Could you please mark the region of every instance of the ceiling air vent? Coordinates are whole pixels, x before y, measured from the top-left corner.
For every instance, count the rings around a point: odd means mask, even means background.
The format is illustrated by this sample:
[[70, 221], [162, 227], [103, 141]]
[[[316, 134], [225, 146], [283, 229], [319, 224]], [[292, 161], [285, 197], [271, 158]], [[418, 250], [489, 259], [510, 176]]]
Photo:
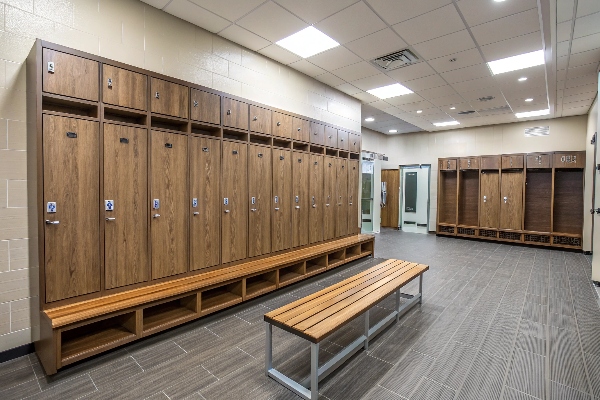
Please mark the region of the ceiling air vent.
[[533, 127], [525, 129], [525, 137], [547, 136], [549, 136], [549, 126], [542, 126], [540, 127]]
[[486, 97], [481, 97], [477, 99], [481, 102], [490, 101], [494, 99], [496, 97], [492, 96], [484, 96]]
[[473, 110], [469, 110], [465, 111], [461, 111], [457, 113], [460, 115], [467, 115], [475, 113], [475, 111]]
[[387, 55], [376, 58], [370, 61], [374, 65], [384, 71], [389, 71], [404, 67], [419, 62], [420, 60], [412, 51], [408, 49], [404, 49]]

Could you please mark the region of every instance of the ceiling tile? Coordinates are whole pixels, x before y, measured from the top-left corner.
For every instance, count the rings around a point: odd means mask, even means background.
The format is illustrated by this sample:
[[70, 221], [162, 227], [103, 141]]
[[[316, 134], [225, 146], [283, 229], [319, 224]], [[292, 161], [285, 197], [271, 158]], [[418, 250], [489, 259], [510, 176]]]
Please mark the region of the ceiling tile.
[[[534, 87], [542, 86], [546, 85], [546, 75], [545, 65], [541, 65], [521, 70], [508, 72], [501, 74], [495, 76], [496, 83], [501, 87], [504, 93], [530, 89]], [[527, 80], [522, 82], [517, 80], [522, 77], [527, 77]]]
[[491, 73], [487, 65], [488, 64], [479, 64], [464, 68], [447, 72], [440, 74], [446, 81], [450, 84], [461, 82], [474, 79], [487, 77], [491, 77]]
[[484, 61], [478, 49], [474, 48], [461, 52], [452, 54], [442, 57], [434, 59], [428, 61], [431, 66], [439, 73], [467, 67], [473, 65], [483, 63]]
[[448, 85], [443, 85], [445, 86], [441, 86], [425, 90], [420, 91], [419, 94], [424, 98], [430, 100], [442, 97], [450, 96], [456, 94], [456, 90], [452, 86]]
[[549, 107], [548, 102], [524, 103], [520, 103], [516, 101], [509, 102], [513, 112], [514, 113], [527, 112], [548, 109]]
[[391, 104], [395, 106], [400, 106], [404, 104], [412, 103], [420, 101], [424, 100], [423, 99], [419, 94], [415, 93], [411, 93], [403, 96], [398, 96], [393, 98], [387, 99], [385, 100], [390, 104]]
[[600, 13], [595, 13], [579, 18], [575, 19], [575, 26], [573, 34], [573, 38], [578, 38], [594, 34], [600, 33]]
[[596, 63], [592, 64], [588, 64], [583, 66], [571, 68], [569, 68], [567, 75], [567, 79], [572, 79], [581, 77], [587, 75], [591, 74], [595, 74], [598, 70], [598, 65], [599, 64]]
[[577, 101], [588, 100], [592, 100], [595, 98], [596, 94], [595, 92], [588, 92], [586, 93], [582, 93], [570, 96], [563, 97], [562, 99], [563, 103], [572, 103]]
[[570, 20], [557, 24], [557, 26], [556, 41], [559, 42], [566, 41], [571, 39], [571, 31], [572, 21]]
[[569, 56], [560, 56], [562, 57], [557, 57], [556, 65], [556, 69], [558, 70], [565, 69], [568, 67], [569, 61]]
[[575, 67], [584, 65], [592, 63], [598, 64], [600, 61], [600, 46], [599, 48], [583, 52], [576, 53], [571, 55], [569, 59], [569, 67]]
[[275, 42], [280, 40], [309, 26], [298, 18], [275, 3], [267, 2], [249, 14], [240, 19], [237, 24], [250, 31], [270, 41]]
[[292, 53], [285, 49], [275, 44], [274, 44], [260, 50], [258, 52], [283, 64], [287, 64], [295, 62], [301, 60], [301, 57], [297, 56], [296, 54]]
[[379, 74], [351, 82], [355, 86], [363, 90], [369, 90], [380, 87], [392, 84], [396, 82], [391, 78], [381, 73]]
[[445, 107], [445, 111], [447, 112], [451, 111], [448, 108], [453, 106], [458, 108], [458, 105], [463, 104], [464, 100], [460, 95], [456, 94], [454, 95], [446, 96], [437, 98], [430, 100], [432, 101], [430, 102], [439, 107]]
[[582, 93], [587, 93], [592, 92], [596, 93], [598, 89], [597, 85], [593, 83], [589, 84], [576, 87], [569, 88], [564, 90], [564, 93], [563, 91], [564, 96], [570, 96]]
[[559, 23], [571, 20], [575, 16], [573, 15], [574, 9], [574, 0], [557, 0], [556, 2], [557, 22]]
[[362, 92], [362, 90], [348, 83], [343, 83], [343, 84], [336, 86], [335, 85], [335, 89], [339, 90], [349, 95], [354, 95]]
[[319, 0], [305, 0], [301, 1], [295, 0], [274, 0], [279, 4], [299, 17], [309, 24], [315, 24], [353, 4], [357, 0], [329, 0], [325, 1]]
[[505, 1], [501, 2], [476, 0], [459, 0], [457, 4], [469, 26], [473, 27], [480, 24], [501, 18], [531, 9], [537, 8], [537, 4], [536, 0]]
[[588, 113], [589, 109], [589, 107], [579, 107], [577, 108], [567, 109], [563, 110], [562, 116], [568, 116], [583, 115]]
[[415, 92], [420, 92], [424, 90], [433, 88], [447, 85], [447, 84], [442, 77], [436, 74], [429, 76], [412, 80], [402, 84]]
[[556, 47], [556, 51], [557, 57], [561, 57], [568, 56], [569, 54], [570, 42], [568, 41], [563, 41], [565, 42], [561, 42], [557, 43]]
[[470, 28], [477, 42], [481, 46], [523, 35], [539, 31], [540, 29], [539, 16], [536, 8], [509, 16], [483, 24]]
[[369, 93], [365, 92], [361, 90], [361, 92], [353, 95], [353, 97], [354, 97], [360, 100], [364, 103], [371, 103], [379, 100], [380, 99], [375, 96], [374, 96]]
[[385, 21], [391, 25], [407, 20], [444, 6], [451, 3], [451, 0], [421, 0], [417, 1], [411, 0], [366, 0], [373, 8]]
[[422, 100], [417, 102], [405, 104], [396, 107], [405, 112], [414, 112], [418, 110], [433, 109], [431, 108], [438, 110], [436, 106], [430, 102], [426, 100]]
[[576, 17], [578, 18], [593, 13], [600, 12], [600, 3], [596, 0], [578, 0], [577, 10]]
[[462, 30], [466, 28], [455, 7], [452, 3], [448, 5], [427, 13], [395, 25], [392, 28], [410, 45], [422, 42]]
[[313, 77], [316, 79], [330, 86], [337, 86], [342, 84], [346, 82], [345, 81], [338, 77], [328, 72], [324, 74]]
[[248, 31], [241, 27], [236, 25], [231, 25], [218, 33], [218, 35], [223, 37], [231, 41], [239, 44], [250, 49], [255, 51], [270, 45], [272, 43], [265, 39]]
[[263, 3], [265, 0], [232, 0], [228, 1], [216, 0], [189, 0], [204, 8], [231, 21], [235, 21]]
[[452, 84], [453, 88], [460, 93], [472, 91], [486, 88], [496, 86], [496, 81], [491, 77], [480, 78], [461, 82]]
[[597, 75], [596, 73], [588, 75], [572, 79], [568, 79], [565, 83], [565, 87], [566, 89], [575, 87], [580, 86], [592, 84], [594, 83], [597, 84], [598, 80], [598, 74]]
[[328, 71], [332, 71], [357, 62], [361, 61], [361, 59], [343, 46], [339, 46], [337, 47], [305, 59], [312, 63]]
[[536, 103], [542, 99], [547, 102], [548, 97], [547, 93], [546, 86], [542, 86], [531, 88], [519, 91], [508, 92], [504, 93], [506, 99], [510, 101], [519, 100], [523, 101], [528, 98], [533, 98]]
[[289, 66], [309, 76], [313, 77], [322, 74], [326, 72], [325, 70], [305, 60], [301, 60], [296, 62], [289, 64]]
[[341, 44], [344, 44], [386, 28], [385, 24], [364, 2], [359, 2], [337, 13], [315, 25], [315, 27], [323, 32]]
[[401, 83], [404, 82], [424, 77], [436, 74], [436, 73], [426, 62], [422, 62], [404, 67], [391, 71], [386, 74]]
[[168, 4], [170, 0], [142, 0], [143, 2], [152, 6], [156, 8], [161, 9], [166, 5]]
[[201, 27], [211, 32], [217, 32], [230, 25], [230, 22], [194, 4], [187, 0], [173, 0], [163, 9], [168, 13]]
[[390, 29], [387, 28], [356, 40], [345, 44], [346, 47], [364, 59], [368, 60], [400, 50], [405, 48], [407, 45], [397, 34]]
[[418, 44], [414, 46], [415, 50], [423, 57], [427, 60], [437, 58], [470, 49], [475, 47], [475, 44], [472, 39], [467, 30], [456, 32], [442, 37]]
[[481, 49], [487, 62], [539, 50], [543, 48], [541, 35], [541, 31], [532, 33], [517, 37], [483, 46], [481, 46]]
[[367, 77], [378, 74], [380, 73], [378, 69], [373, 66], [369, 63], [364, 61], [362, 61], [355, 64], [352, 64], [332, 71], [333, 74], [347, 81], [352, 81]]
[[572, 41], [571, 50], [571, 54], [574, 54], [595, 49], [600, 48], [600, 33], [591, 35], [575, 39]]

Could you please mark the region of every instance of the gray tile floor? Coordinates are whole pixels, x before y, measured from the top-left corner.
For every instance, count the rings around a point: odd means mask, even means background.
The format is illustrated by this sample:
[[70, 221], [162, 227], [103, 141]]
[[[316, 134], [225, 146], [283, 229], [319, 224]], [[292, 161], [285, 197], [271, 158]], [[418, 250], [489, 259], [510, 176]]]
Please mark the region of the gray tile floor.
[[[589, 279], [591, 268], [587, 257], [576, 253], [405, 233], [385, 229], [376, 239], [376, 257], [397, 258], [430, 264], [424, 283], [424, 302], [373, 341], [368, 352], [361, 351], [320, 385], [320, 394], [327, 399], [495, 399], [516, 400], [547, 399], [600, 399], [600, 312], [595, 291]], [[296, 399], [296, 395], [264, 376], [264, 313], [332, 284], [371, 266], [379, 260], [368, 259], [359, 261], [253, 301], [67, 368], [52, 377], [45, 376], [34, 354], [0, 364], [0, 399], [117, 399]], [[309, 374], [309, 348], [306, 342], [274, 328], [274, 364], [279, 370], [299, 380]], [[321, 363], [325, 362], [360, 334], [364, 321], [360, 318], [336, 333], [321, 346]], [[383, 317], [395, 301], [390, 298], [371, 311], [372, 323]], [[405, 291], [413, 294], [417, 290], [415, 281]]]

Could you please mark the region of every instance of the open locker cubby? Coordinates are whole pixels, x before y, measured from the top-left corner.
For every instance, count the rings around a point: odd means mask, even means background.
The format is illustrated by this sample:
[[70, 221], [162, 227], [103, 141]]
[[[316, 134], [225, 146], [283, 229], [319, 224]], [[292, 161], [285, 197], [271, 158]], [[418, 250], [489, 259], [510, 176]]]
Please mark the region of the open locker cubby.
[[345, 257], [345, 249], [343, 249], [338, 251], [328, 254], [328, 269], [334, 268], [344, 263]]
[[265, 273], [246, 278], [245, 279], [245, 299], [249, 299], [263, 294], [272, 291], [276, 289], [276, 283], [277, 271], [270, 271]]
[[373, 254], [374, 248], [374, 242], [365, 242], [367, 243], [363, 243], [360, 245], [361, 253], [362, 255], [366, 255]]
[[525, 209], [524, 228], [526, 231], [547, 232], [551, 232], [552, 196], [552, 169], [546, 169], [534, 170], [528, 169], [526, 172], [525, 201]]
[[305, 274], [305, 262], [301, 262], [284, 268], [279, 269], [279, 287], [282, 287], [303, 279]]
[[242, 280], [240, 280], [232, 283], [207, 290], [201, 292], [201, 313], [204, 314], [210, 313], [236, 304], [242, 302]]
[[362, 257], [361, 253], [361, 247], [360, 245], [357, 245], [349, 247], [346, 250], [346, 261]]
[[573, 234], [581, 234], [583, 230], [583, 179], [584, 171], [579, 169], [555, 169], [554, 192], [553, 227], [553, 232]]
[[458, 213], [458, 224], [466, 226], [478, 226], [479, 187], [479, 170], [466, 170], [464, 171], [460, 171]]
[[456, 224], [457, 187], [457, 175], [456, 171], [442, 171], [439, 176], [440, 181], [439, 184], [439, 190], [438, 197], [442, 199], [440, 202], [438, 211], [439, 219], [439, 223]]
[[143, 309], [143, 334], [145, 335], [153, 333], [170, 327], [179, 324], [184, 321], [193, 319], [199, 316], [197, 304], [197, 298], [198, 294], [195, 293], [190, 295], [169, 300]]
[[324, 271], [327, 267], [327, 255], [323, 255], [306, 261], [306, 274], [309, 275], [318, 273]]
[[93, 355], [116, 347], [136, 339], [136, 312], [132, 311], [127, 313], [107, 318], [78, 327], [62, 330], [60, 336], [60, 346], [61, 362], [63, 366]]

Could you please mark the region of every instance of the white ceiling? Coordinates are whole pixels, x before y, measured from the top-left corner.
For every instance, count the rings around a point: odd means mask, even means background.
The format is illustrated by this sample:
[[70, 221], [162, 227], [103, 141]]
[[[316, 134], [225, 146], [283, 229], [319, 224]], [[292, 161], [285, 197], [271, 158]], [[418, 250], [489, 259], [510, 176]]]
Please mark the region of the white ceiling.
[[[363, 122], [364, 126], [386, 133], [391, 129], [398, 129], [398, 133], [422, 130], [433, 131], [517, 121], [513, 113], [550, 108], [551, 112], [547, 118], [586, 114], [597, 93], [600, 56], [600, 0], [539, 0], [515, 0], [499, 2], [491, 0], [204, 0], [142, 0], [147, 3], [285, 64], [363, 101], [363, 119], [371, 115], [377, 119], [372, 123]], [[274, 43], [310, 25], [314, 26], [342, 45], [304, 60]], [[541, 49], [545, 49], [546, 65], [493, 76], [487, 66], [487, 62]], [[367, 62], [372, 59], [408, 47], [424, 60], [415, 65], [383, 73]], [[414, 94], [381, 100], [369, 94], [367, 90], [397, 82], [413, 90]], [[447, 128], [436, 128], [432, 123], [457, 119], [461, 125]], [[458, 111], [475, 110], [474, 114], [458, 115]], [[482, 102], [477, 99], [493, 95], [493, 100]], [[524, 83], [516, 80], [523, 76], [529, 78]]]

